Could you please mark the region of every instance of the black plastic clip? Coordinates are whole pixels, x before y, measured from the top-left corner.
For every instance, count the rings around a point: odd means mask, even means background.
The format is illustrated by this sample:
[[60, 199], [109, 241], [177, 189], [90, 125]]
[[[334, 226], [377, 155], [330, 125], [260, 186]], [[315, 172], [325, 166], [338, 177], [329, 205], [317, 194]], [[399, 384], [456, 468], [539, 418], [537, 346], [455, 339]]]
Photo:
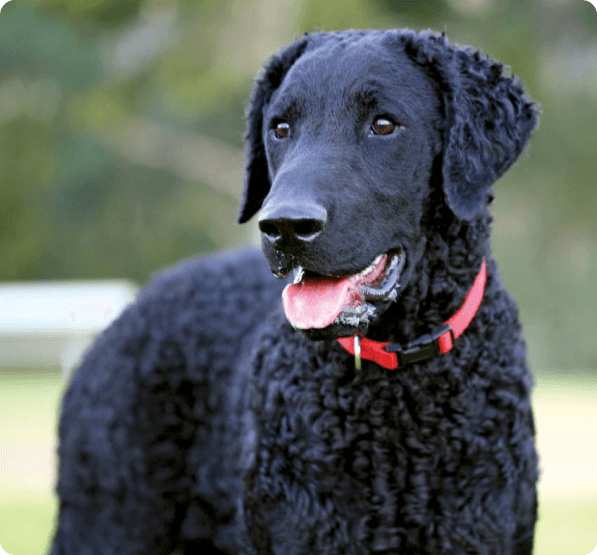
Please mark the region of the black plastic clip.
[[389, 352], [395, 352], [398, 358], [399, 368], [410, 363], [414, 363], [433, 358], [440, 354], [439, 343], [438, 339], [447, 332], [451, 333], [453, 343], [455, 339], [451, 326], [447, 323], [427, 334], [425, 334], [403, 346], [398, 343], [393, 343], [385, 346], [385, 350]]

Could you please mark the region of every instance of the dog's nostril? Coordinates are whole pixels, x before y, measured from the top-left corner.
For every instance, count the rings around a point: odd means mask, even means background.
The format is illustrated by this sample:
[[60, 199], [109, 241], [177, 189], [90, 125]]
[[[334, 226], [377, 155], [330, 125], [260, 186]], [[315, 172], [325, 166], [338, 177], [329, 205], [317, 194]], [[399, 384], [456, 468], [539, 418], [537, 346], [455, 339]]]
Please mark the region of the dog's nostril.
[[263, 222], [259, 222], [259, 227], [260, 231], [272, 239], [278, 239], [281, 235], [281, 231], [277, 226], [269, 222], [265, 221]]
[[314, 236], [320, 233], [324, 228], [324, 222], [319, 220], [306, 219], [304, 220], [299, 220], [294, 223], [294, 234], [299, 238], [305, 239], [314, 238]]

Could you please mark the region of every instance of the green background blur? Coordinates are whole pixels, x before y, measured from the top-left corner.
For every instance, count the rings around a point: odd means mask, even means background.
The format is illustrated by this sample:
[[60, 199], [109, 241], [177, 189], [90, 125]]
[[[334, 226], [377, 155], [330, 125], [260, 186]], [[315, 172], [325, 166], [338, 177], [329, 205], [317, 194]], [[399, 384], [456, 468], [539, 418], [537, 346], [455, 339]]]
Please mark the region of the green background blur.
[[[357, 28], [427, 27], [446, 32], [452, 42], [472, 45], [509, 66], [543, 109], [541, 125], [520, 161], [495, 186], [494, 248], [506, 283], [519, 302], [532, 364], [539, 383], [538, 400], [547, 452], [555, 459], [565, 451], [592, 480], [589, 497], [565, 488], [547, 500], [545, 534], [565, 525], [574, 527], [556, 536], [586, 551], [555, 547], [552, 539], [543, 541], [540, 553], [587, 554], [590, 537], [597, 541], [597, 384], [595, 377], [597, 366], [597, 191], [595, 186], [597, 163], [597, 11], [585, 0], [254, 0], [11, 0], [0, 12], [0, 281], [102, 278], [129, 278], [141, 284], [160, 268], [181, 259], [257, 240], [256, 224], [235, 225], [242, 183], [244, 112], [252, 82], [264, 60], [305, 31]], [[0, 372], [0, 544], [12, 555], [40, 553], [50, 529], [53, 507], [48, 487], [35, 486], [40, 454], [53, 451], [55, 414], [62, 386], [57, 372]], [[13, 445], [31, 446], [32, 470], [15, 463]], [[574, 463], [561, 459], [564, 469]], [[579, 530], [587, 532], [579, 544]]]
[[519, 163], [496, 184], [494, 245], [507, 284], [519, 301], [534, 367], [564, 369], [597, 368], [597, 297], [593, 291], [597, 279], [596, 136], [597, 120], [597, 12], [586, 0], [337, 0], [256, 0], [12, 0], [1, 10], [0, 23], [0, 280], [123, 277], [142, 283], [157, 269], [186, 257], [256, 239], [255, 225], [236, 226], [237, 205], [242, 183], [242, 139], [247, 96], [262, 62], [302, 32], [357, 27], [387, 28], [404, 26], [445, 30], [453, 42], [472, 45], [509, 66], [521, 78], [530, 96], [543, 106], [541, 125]]
[[304, 31], [358, 27], [387, 28], [405, 26], [445, 30], [453, 42], [471, 44], [511, 67], [543, 109], [541, 126], [520, 162], [496, 186], [494, 245], [506, 282], [520, 303], [532, 360], [536, 368], [597, 368], [597, 205], [596, 182], [597, 74], [597, 10], [588, 0], [493, 0], [387, 1], [168, 0], [11, 0], [0, 11], [0, 280], [112, 277], [129, 277], [143, 284], [154, 271], [185, 257], [256, 239], [255, 226], [236, 226], [237, 203], [242, 185], [242, 138], [247, 95], [263, 60]]

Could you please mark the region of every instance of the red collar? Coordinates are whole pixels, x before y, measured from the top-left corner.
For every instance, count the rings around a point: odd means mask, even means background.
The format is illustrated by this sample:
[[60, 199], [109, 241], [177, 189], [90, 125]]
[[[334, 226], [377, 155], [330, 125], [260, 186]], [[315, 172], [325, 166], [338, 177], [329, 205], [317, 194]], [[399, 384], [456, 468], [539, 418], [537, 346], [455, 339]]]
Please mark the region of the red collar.
[[476, 314], [483, 299], [486, 281], [486, 262], [483, 258], [482, 266], [462, 305], [455, 314], [451, 317], [439, 328], [410, 342], [405, 346], [395, 343], [374, 341], [358, 335], [337, 339], [338, 343], [351, 354], [355, 356], [355, 366], [360, 370], [360, 358], [371, 360], [388, 369], [396, 369], [410, 362], [416, 362], [449, 352], [453, 348], [454, 342], [467, 328]]

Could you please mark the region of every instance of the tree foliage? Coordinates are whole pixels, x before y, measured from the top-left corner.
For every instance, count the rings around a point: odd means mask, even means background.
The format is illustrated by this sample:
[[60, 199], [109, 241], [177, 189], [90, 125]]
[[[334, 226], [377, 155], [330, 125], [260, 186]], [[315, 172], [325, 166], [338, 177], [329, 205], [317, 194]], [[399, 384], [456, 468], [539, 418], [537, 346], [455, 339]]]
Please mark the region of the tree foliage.
[[242, 183], [242, 138], [246, 100], [260, 64], [280, 47], [305, 31], [353, 27], [409, 27], [443, 29], [454, 42], [471, 44], [511, 66], [543, 109], [542, 124], [522, 161], [496, 185], [495, 245], [506, 281], [515, 292], [527, 323], [530, 349], [536, 364], [542, 367], [596, 367], [597, 303], [592, 284], [597, 282], [597, 225], [595, 215], [594, 159], [597, 93], [597, 14], [589, 2], [550, 2], [542, 0], [346, 0], [282, 2], [271, 0], [14, 0], [1, 9], [0, 29], [0, 280], [127, 277], [143, 282], [154, 272], [176, 260], [255, 239], [255, 227], [236, 227], [236, 206]]

